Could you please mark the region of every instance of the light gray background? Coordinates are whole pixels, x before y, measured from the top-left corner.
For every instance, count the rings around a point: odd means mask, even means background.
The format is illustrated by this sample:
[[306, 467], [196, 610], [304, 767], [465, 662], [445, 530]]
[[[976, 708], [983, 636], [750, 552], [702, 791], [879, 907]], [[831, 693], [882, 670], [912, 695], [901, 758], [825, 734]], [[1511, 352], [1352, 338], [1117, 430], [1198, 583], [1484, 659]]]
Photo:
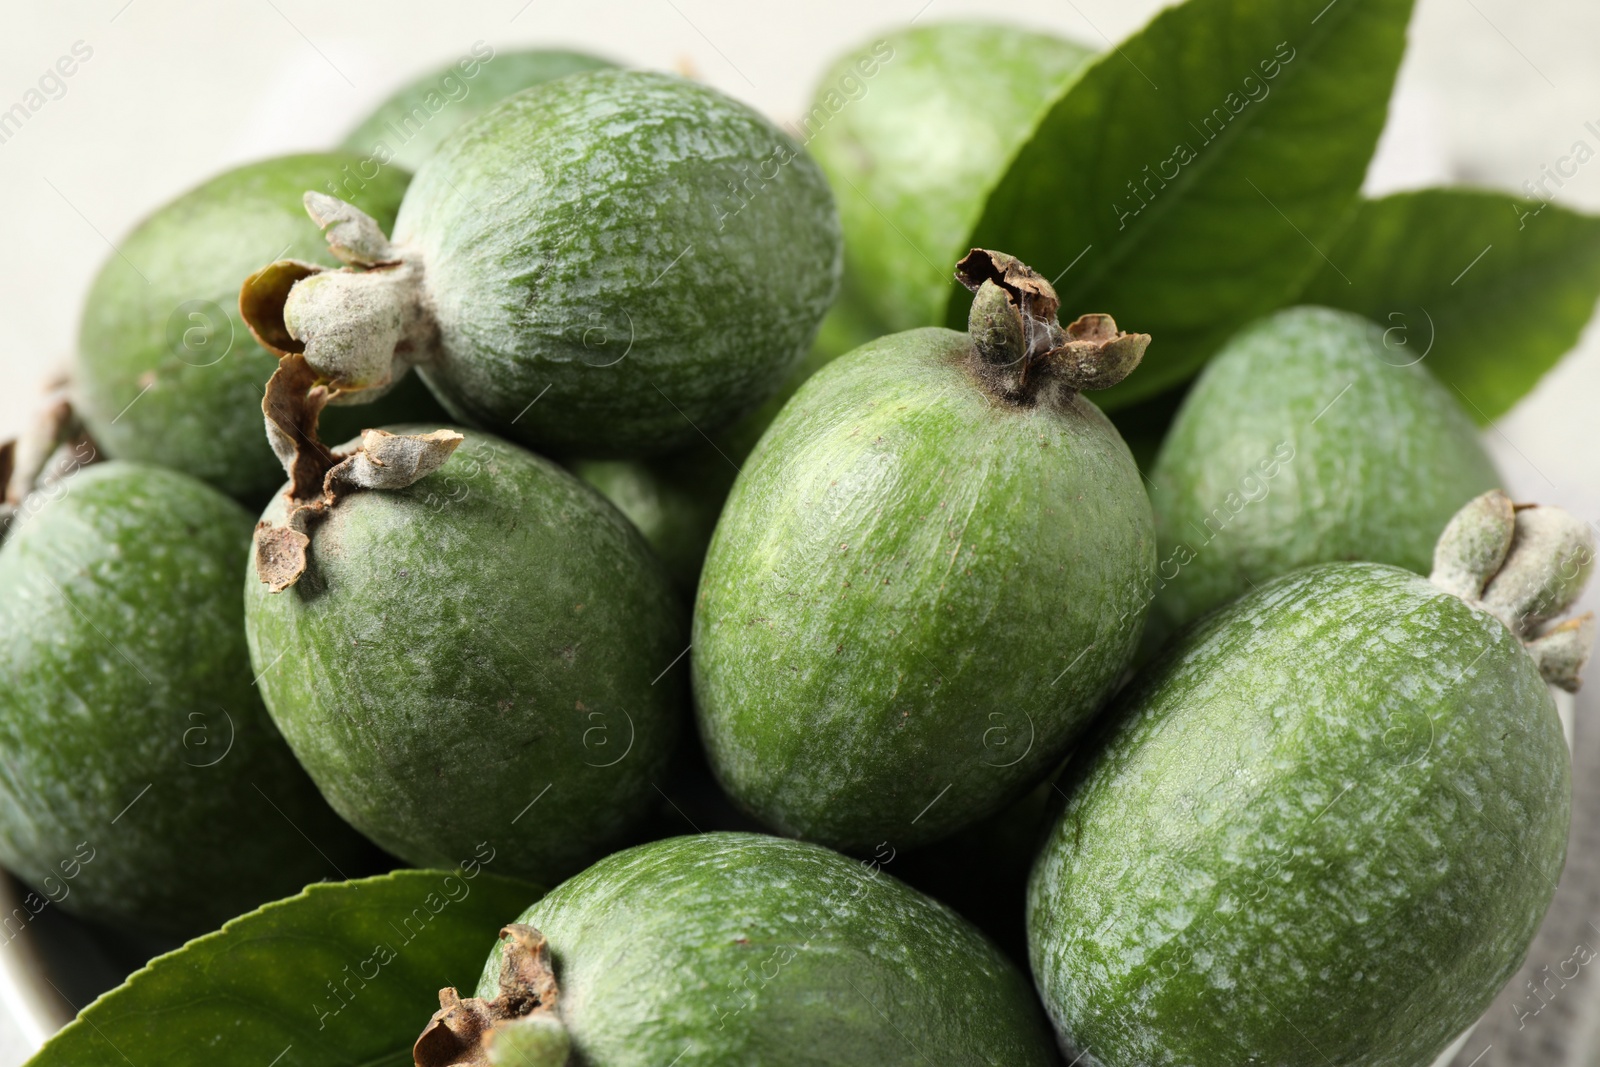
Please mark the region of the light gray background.
[[[1027, 6], [952, 0], [753, 2], [749, 0], [643, 0], [573, 3], [539, 0], [317, 4], [307, 0], [240, 0], [224, 5], [155, 0], [84, 0], [10, 11], [0, 45], [0, 111], [17, 101], [78, 40], [94, 54], [0, 151], [0, 431], [8, 436], [25, 417], [40, 382], [70, 357], [84, 292], [101, 262], [147, 211], [223, 168], [266, 155], [327, 147], [400, 82], [462, 54], [480, 38], [499, 50], [536, 45], [573, 45], [644, 67], [687, 71], [781, 119], [798, 115], [825, 60], [881, 30], [963, 15], [1008, 16], [1102, 47], [1137, 27], [1162, 4], [1144, 0], [1050, 0]], [[1593, 0], [1421, 0], [1388, 131], [1367, 185], [1376, 192], [1456, 180], [1515, 190], [1568, 151], [1590, 120], [1600, 124], [1600, 6]], [[1600, 389], [1600, 330], [1590, 329], [1577, 352], [1485, 437], [1518, 498], [1561, 504], [1590, 521], [1600, 521], [1600, 451], [1593, 442]], [[1565, 184], [1557, 200], [1600, 212], [1600, 163]], [[1501, 1036], [1487, 1024], [1460, 1062], [1494, 1040], [1477, 1067], [1506, 1062], [1524, 1034]], [[33, 1038], [0, 1011], [0, 1065], [21, 1063]], [[1600, 708], [1593, 690], [1578, 703], [1579, 731]], [[1593, 1023], [1593, 993], [1576, 1014]], [[1592, 915], [1570, 919], [1585, 930]], [[1490, 1021], [1512, 1017], [1503, 1005]]]

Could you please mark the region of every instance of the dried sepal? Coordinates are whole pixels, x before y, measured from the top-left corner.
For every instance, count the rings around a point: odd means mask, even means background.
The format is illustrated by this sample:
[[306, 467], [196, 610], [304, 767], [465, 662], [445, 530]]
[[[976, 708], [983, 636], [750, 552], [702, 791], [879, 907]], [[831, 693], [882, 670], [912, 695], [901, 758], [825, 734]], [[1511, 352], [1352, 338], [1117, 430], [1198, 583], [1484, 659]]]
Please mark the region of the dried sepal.
[[439, 469], [464, 439], [461, 434], [446, 429], [418, 435], [398, 435], [378, 429], [365, 430], [355, 450], [338, 454], [321, 443], [317, 431], [320, 414], [331, 394], [300, 353], [281, 356], [279, 366], [268, 383], [262, 406], [268, 439], [289, 477], [282, 524], [259, 523], [254, 536], [253, 557], [257, 576], [275, 593], [294, 586], [308, 566], [311, 526], [349, 493], [364, 490], [391, 490], [405, 488]]
[[1595, 634], [1595, 618], [1592, 612], [1582, 616], [1564, 621], [1526, 643], [1526, 648], [1540, 669], [1541, 675], [1548, 683], [1568, 692], [1575, 692], [1581, 687], [1581, 674], [1592, 650]]
[[[290, 525], [275, 526], [262, 521], [256, 528], [252, 545], [253, 561], [257, 575], [271, 592], [281, 592], [295, 584], [307, 568], [310, 539], [307, 533]], [[299, 520], [304, 524], [308, 516]]]
[[305, 345], [290, 333], [284, 319], [284, 308], [288, 297], [294, 286], [302, 280], [324, 272], [326, 267], [291, 259], [275, 261], [252, 274], [242, 283], [239, 300], [241, 316], [257, 343], [280, 358], [292, 353], [304, 353]]
[[1441, 589], [1496, 617], [1522, 641], [1548, 683], [1575, 692], [1595, 635], [1592, 615], [1548, 625], [1578, 600], [1594, 567], [1595, 536], [1589, 527], [1558, 507], [1513, 504], [1503, 492], [1491, 489], [1463, 506], [1446, 526], [1437, 543], [1431, 581]]
[[399, 254], [375, 219], [353, 205], [332, 196], [314, 191], [304, 193], [303, 204], [309, 216], [322, 230], [333, 254], [346, 264], [369, 267], [398, 261]]
[[1123, 333], [1108, 314], [1085, 314], [1063, 329], [1057, 320], [1060, 302], [1050, 282], [1013, 256], [975, 248], [956, 266], [956, 279], [975, 294], [967, 325], [976, 358], [974, 368], [995, 393], [1013, 402], [1030, 402], [1047, 383], [1075, 391], [1105, 389], [1118, 383], [1136, 368], [1151, 339], [1148, 335]]
[[1594, 566], [1595, 538], [1589, 526], [1558, 507], [1525, 505], [1516, 507], [1513, 539], [1504, 561], [1485, 586], [1482, 597], [1483, 606], [1506, 622], [1520, 637], [1532, 636], [1543, 623], [1564, 613], [1579, 598]]
[[1479, 496], [1460, 509], [1447, 525], [1436, 543], [1431, 581], [1441, 588], [1465, 600], [1479, 600], [1489, 580], [1501, 566], [1511, 545], [1515, 528], [1515, 508], [1509, 497], [1496, 488]]
[[70, 383], [63, 379], [51, 384], [28, 427], [17, 437], [0, 443], [0, 543], [12, 532], [19, 515], [26, 511], [25, 502], [37, 492], [49, 489], [81, 468], [103, 460], [103, 454], [78, 416], [70, 398]]
[[329, 471], [325, 481], [325, 489], [335, 490], [347, 486], [362, 489], [389, 490], [407, 487], [436, 470], [447, 460], [464, 438], [456, 431], [440, 430], [418, 435], [399, 435], [379, 429], [368, 429], [363, 432], [360, 446]]
[[1016, 257], [1002, 252], [992, 252], [986, 248], [973, 248], [956, 265], [956, 279], [975, 293], [987, 281], [995, 283], [1012, 295], [1025, 314], [1053, 324], [1062, 305], [1054, 287], [1037, 271]]
[[258, 342], [279, 356], [279, 366], [268, 383], [262, 403], [267, 438], [289, 477], [283, 523], [262, 523], [256, 530], [254, 557], [257, 574], [274, 593], [293, 587], [308, 566], [312, 526], [346, 495], [358, 490], [389, 490], [407, 487], [439, 468], [464, 438], [451, 430], [408, 436], [367, 429], [357, 447], [348, 454], [335, 453], [318, 439], [320, 413], [327, 404], [373, 399], [393, 384], [425, 347], [436, 328], [422, 305], [419, 265], [390, 243], [375, 220], [350, 204], [313, 191], [303, 197], [306, 210], [326, 235], [333, 253], [349, 266], [335, 271], [295, 260], [280, 260], [251, 275], [241, 287], [240, 312]]
[[60, 382], [48, 391], [42, 399], [30, 424], [18, 437], [0, 446], [0, 489], [4, 503], [17, 506], [32, 492], [99, 458], [99, 452], [70, 401], [66, 382]]
[[320, 193], [308, 192], [303, 203], [314, 222], [325, 230], [330, 249], [347, 266], [334, 270], [296, 260], [280, 260], [252, 274], [241, 287], [239, 312], [259, 344], [280, 356], [300, 353], [329, 390], [332, 403], [358, 403], [373, 400], [393, 385], [413, 365], [430, 357], [437, 342], [437, 325], [423, 300], [421, 259], [389, 241], [376, 221], [348, 203]]
[[1067, 341], [1050, 356], [1060, 366], [1060, 375], [1076, 389], [1093, 391], [1107, 389], [1125, 379], [1140, 363], [1151, 338], [1145, 334], [1129, 334], [1118, 330], [1112, 316], [1092, 313], [1081, 316], [1066, 328]]
[[319, 415], [328, 402], [328, 390], [300, 353], [289, 353], [280, 358], [279, 365], [266, 386], [262, 406], [267, 437], [289, 480], [288, 495], [292, 501], [308, 501], [320, 494], [324, 474], [339, 461], [318, 437]]
[[461, 998], [453, 987], [440, 990], [440, 1005], [413, 1046], [415, 1067], [480, 1067], [503, 1062], [521, 1063], [531, 1067], [557, 1067], [566, 1061], [570, 1044], [557, 1012], [559, 989], [549, 957], [548, 943], [540, 931], [525, 924], [512, 924], [500, 930], [503, 946], [497, 993], [493, 998]]

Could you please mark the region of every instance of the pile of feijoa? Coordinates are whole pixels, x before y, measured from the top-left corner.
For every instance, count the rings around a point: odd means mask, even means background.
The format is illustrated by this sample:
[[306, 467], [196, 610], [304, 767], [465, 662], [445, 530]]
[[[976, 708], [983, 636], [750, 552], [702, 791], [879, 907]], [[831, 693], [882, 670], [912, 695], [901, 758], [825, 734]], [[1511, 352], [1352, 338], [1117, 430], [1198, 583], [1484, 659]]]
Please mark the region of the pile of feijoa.
[[[1359, 192], [1405, 40], [1409, 0], [1186, 0], [1107, 52], [997, 23], [932, 24], [884, 34], [829, 66], [810, 111], [781, 125], [705, 84], [567, 52], [471, 53], [399, 91], [334, 151], [262, 160], [217, 176], [157, 210], [110, 257], [87, 296], [73, 375], [0, 457], [0, 863], [27, 888], [8, 930], [55, 906], [101, 937], [175, 948], [86, 1010], [39, 1054], [39, 1063], [295, 1064], [754, 1065], [1427, 1065], [1473, 1022], [1519, 968], [1563, 871], [1571, 794], [1570, 759], [1552, 690], [1577, 690], [1594, 623], [1568, 616], [1592, 567], [1593, 531], [1560, 509], [1512, 501], [1478, 437], [1571, 344], [1600, 288], [1595, 220], [1485, 192], [1430, 190], [1369, 202]], [[1457, 251], [1518, 240], [1507, 218], [1542, 234], [1456, 288]]]

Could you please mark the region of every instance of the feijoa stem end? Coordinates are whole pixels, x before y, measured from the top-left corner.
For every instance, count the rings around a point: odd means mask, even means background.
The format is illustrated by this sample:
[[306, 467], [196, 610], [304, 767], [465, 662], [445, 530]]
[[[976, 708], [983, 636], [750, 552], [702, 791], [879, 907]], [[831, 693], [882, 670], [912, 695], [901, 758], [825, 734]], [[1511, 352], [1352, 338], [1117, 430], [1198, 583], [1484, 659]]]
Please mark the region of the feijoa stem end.
[[1107, 389], [1126, 378], [1138, 365], [1151, 339], [1149, 335], [1123, 333], [1108, 314], [1084, 314], [1064, 328], [1058, 323], [1059, 299], [1051, 283], [1012, 255], [975, 248], [956, 266], [956, 278], [975, 295], [967, 324], [974, 351], [974, 368], [995, 393], [1012, 402], [1031, 403], [1043, 387], [1052, 386], [1074, 391]]
[[490, 998], [460, 998], [454, 987], [440, 990], [440, 1005], [412, 1049], [415, 1067], [476, 1067], [480, 1065], [519, 1065], [523, 1067], [562, 1067], [570, 1056], [570, 1038], [557, 1012], [559, 990], [550, 961], [548, 943], [540, 931], [525, 924], [512, 924], [500, 930], [503, 946], [497, 996]]
[[269, 441], [289, 476], [283, 524], [258, 523], [253, 540], [253, 561], [258, 577], [274, 594], [295, 585], [308, 566], [311, 526], [349, 494], [361, 490], [393, 490], [407, 487], [441, 467], [464, 439], [461, 433], [443, 429], [420, 435], [398, 435], [379, 429], [365, 429], [355, 450], [341, 454], [328, 449], [317, 437], [317, 423], [329, 394], [299, 353], [282, 356], [277, 370], [268, 383], [262, 405]]
[[1593, 646], [1594, 615], [1554, 622], [1578, 600], [1594, 567], [1595, 547], [1594, 531], [1559, 507], [1514, 504], [1502, 490], [1492, 490], [1470, 501], [1452, 518], [1437, 542], [1431, 581], [1440, 588], [1495, 616], [1525, 644], [1547, 682], [1572, 693], [1581, 686], [1581, 671]]
[[279, 357], [279, 366], [267, 384], [262, 406], [268, 440], [289, 477], [285, 522], [258, 524], [253, 553], [257, 574], [273, 593], [293, 586], [307, 568], [311, 525], [355, 489], [403, 489], [440, 467], [464, 438], [447, 429], [408, 437], [368, 428], [355, 451], [337, 454], [320, 441], [317, 430], [321, 412], [329, 403], [367, 402], [381, 395], [430, 349], [437, 328], [422, 299], [420, 260], [388, 241], [377, 222], [352, 205], [320, 193], [307, 192], [303, 201], [310, 217], [324, 231], [332, 252], [347, 266], [336, 271], [295, 260], [280, 260], [253, 274], [241, 287], [240, 312], [256, 340]]
[[25, 503], [36, 491], [48, 489], [80, 468], [102, 460], [104, 455], [85, 427], [70, 398], [70, 383], [64, 379], [52, 384], [40, 402], [31, 424], [17, 437], [0, 443], [0, 544], [10, 534], [19, 514], [26, 511]]
[[414, 364], [427, 358], [434, 346], [438, 328], [423, 299], [421, 258], [388, 240], [375, 220], [352, 205], [321, 193], [307, 192], [303, 200], [309, 216], [324, 232], [332, 253], [347, 266], [334, 270], [297, 260], [280, 260], [251, 275], [241, 286], [240, 313], [257, 342], [280, 357], [300, 353], [336, 402], [366, 402], [382, 394]]

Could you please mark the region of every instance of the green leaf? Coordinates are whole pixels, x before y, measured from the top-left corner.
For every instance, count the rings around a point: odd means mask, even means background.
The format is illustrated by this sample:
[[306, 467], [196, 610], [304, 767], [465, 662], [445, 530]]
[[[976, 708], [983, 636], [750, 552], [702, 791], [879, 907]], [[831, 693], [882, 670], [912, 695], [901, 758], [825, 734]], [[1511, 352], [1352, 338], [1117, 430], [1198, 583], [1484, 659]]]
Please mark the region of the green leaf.
[[1401, 347], [1453, 388], [1471, 416], [1484, 425], [1505, 412], [1575, 345], [1600, 296], [1600, 219], [1548, 204], [1485, 191], [1461, 189], [1429, 189], [1364, 202], [1340, 240], [1328, 250], [1330, 261], [1305, 289], [1300, 300], [1359, 312], [1386, 327], [1392, 349]]
[[404, 870], [368, 879], [313, 885], [297, 896], [268, 904], [154, 961], [88, 1007], [30, 1060], [28, 1067], [83, 1067], [89, 1063], [176, 1067], [252, 1064], [258, 1067], [371, 1067], [412, 1064], [411, 1047], [437, 1006], [441, 986], [473, 989], [501, 925], [514, 920], [541, 892], [530, 885], [485, 873], [473, 862], [472, 873]]
[[[1295, 295], [1317, 268], [1352, 207], [1386, 117], [1387, 102], [1405, 43], [1412, 0], [1189, 0], [1158, 15], [1147, 27], [1095, 61], [1058, 99], [992, 194], [970, 244], [1015, 254], [1057, 285], [1065, 320], [1085, 312], [1109, 312], [1123, 328], [1154, 336], [1142, 366], [1121, 385], [1094, 398], [1109, 409], [1152, 395], [1189, 378], [1233, 331]], [[968, 298], [954, 292], [947, 310], [950, 326], [964, 323]]]

